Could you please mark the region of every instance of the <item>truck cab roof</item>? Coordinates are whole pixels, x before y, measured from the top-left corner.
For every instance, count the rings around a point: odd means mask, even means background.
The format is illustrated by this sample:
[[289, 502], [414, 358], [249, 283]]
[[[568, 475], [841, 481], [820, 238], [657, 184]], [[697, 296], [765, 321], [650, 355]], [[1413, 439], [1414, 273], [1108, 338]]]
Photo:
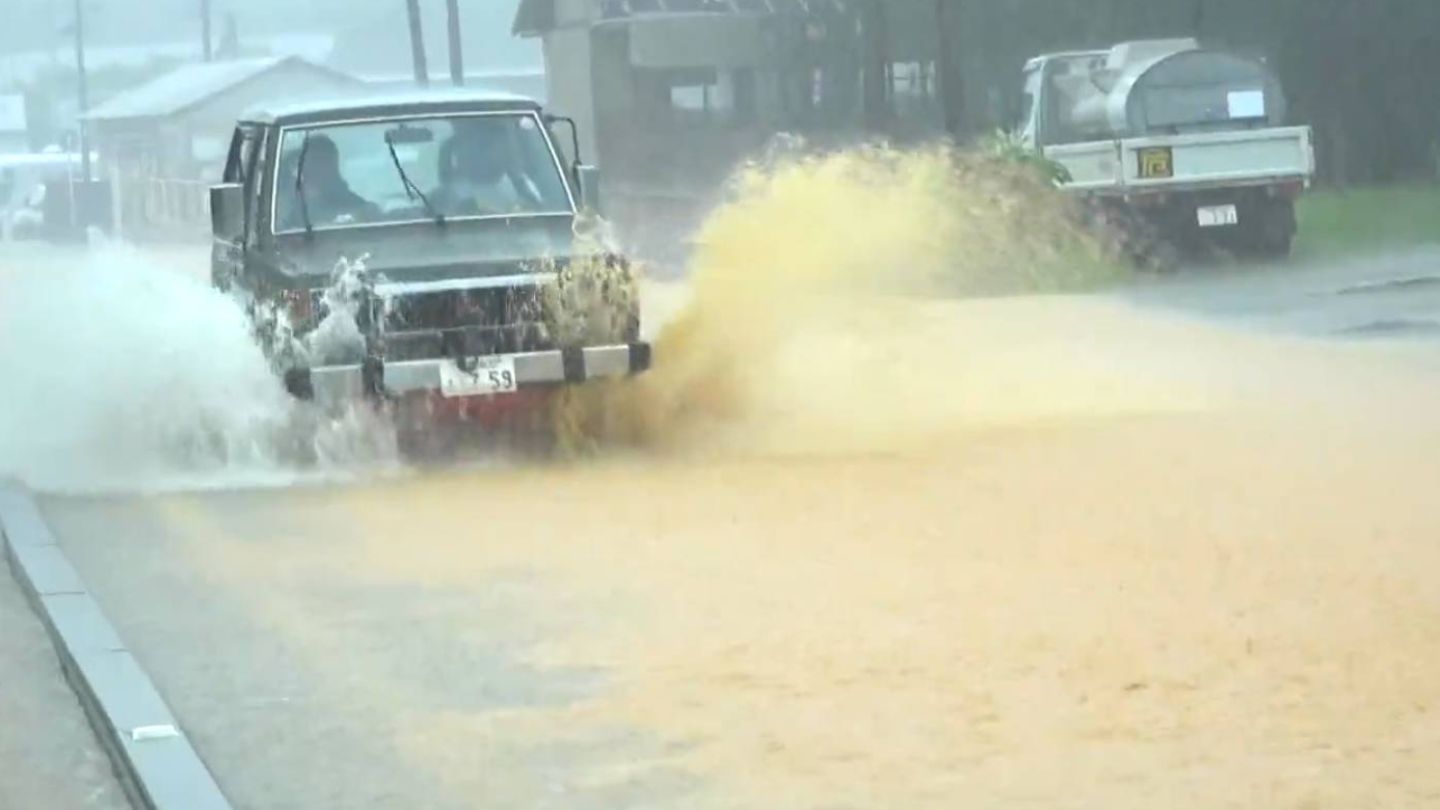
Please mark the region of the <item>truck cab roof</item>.
[[244, 123], [288, 126], [371, 118], [380, 119], [416, 115], [439, 115], [474, 112], [535, 112], [541, 109], [540, 102], [527, 97], [493, 90], [457, 88], [435, 90], [425, 89], [399, 93], [364, 93], [331, 98], [285, 101], [250, 109], [239, 118]]
[[1061, 59], [1089, 58], [1106, 60], [1108, 68], [1121, 70], [1138, 65], [1147, 65], [1181, 52], [1199, 49], [1200, 43], [1195, 38], [1168, 38], [1166, 39], [1135, 40], [1118, 43], [1109, 49], [1068, 51], [1041, 55], [1028, 60], [1025, 66], [1027, 72], [1046, 62]]
[[1105, 57], [1109, 51], [1084, 50], [1086, 51], [1066, 51], [1039, 55], [1028, 60], [1023, 68], [1026, 72], [1038, 68], [1046, 62], [1059, 59], [1094, 57]]

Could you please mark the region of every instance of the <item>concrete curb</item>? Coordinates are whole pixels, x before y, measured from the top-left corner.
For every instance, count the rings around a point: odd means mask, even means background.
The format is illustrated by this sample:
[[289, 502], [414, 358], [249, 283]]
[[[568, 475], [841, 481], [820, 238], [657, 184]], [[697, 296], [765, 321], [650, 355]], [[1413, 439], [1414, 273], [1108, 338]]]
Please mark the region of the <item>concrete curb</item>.
[[30, 494], [16, 485], [0, 483], [0, 536], [11, 571], [49, 633], [66, 676], [107, 753], [132, 804], [142, 810], [232, 810], [213, 777], [180, 730], [178, 723], [151, 681], [125, 646], [56, 542]]

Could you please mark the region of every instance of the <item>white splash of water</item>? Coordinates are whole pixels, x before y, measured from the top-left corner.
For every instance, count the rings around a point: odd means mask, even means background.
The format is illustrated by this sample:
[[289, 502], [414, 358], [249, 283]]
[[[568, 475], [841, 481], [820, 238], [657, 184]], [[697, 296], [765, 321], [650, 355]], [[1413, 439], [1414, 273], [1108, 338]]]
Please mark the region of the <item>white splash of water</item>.
[[331, 416], [294, 402], [285, 394], [252, 337], [250, 323], [235, 301], [212, 289], [203, 278], [163, 268], [133, 248], [108, 243], [83, 253], [50, 254], [0, 270], [0, 376], [5, 394], [0, 400], [0, 473], [42, 490], [91, 492], [265, 485], [353, 474], [358, 468], [393, 467], [393, 438], [374, 417], [356, 410]]
[[325, 314], [319, 324], [304, 340], [305, 353], [311, 365], [359, 362], [366, 354], [365, 339], [358, 325], [358, 308], [369, 284], [366, 263], [368, 259], [368, 253], [353, 260], [341, 257], [332, 274], [330, 286], [323, 292], [321, 301]]

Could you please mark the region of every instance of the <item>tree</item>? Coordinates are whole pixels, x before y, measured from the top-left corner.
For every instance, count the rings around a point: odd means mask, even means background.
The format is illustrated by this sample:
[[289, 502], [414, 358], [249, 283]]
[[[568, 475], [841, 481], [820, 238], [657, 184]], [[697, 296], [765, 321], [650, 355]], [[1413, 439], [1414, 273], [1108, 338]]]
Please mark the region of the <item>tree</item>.
[[886, 22], [886, 8], [882, 0], [869, 0], [862, 7], [861, 25], [864, 56], [862, 72], [862, 103], [866, 128], [875, 131], [884, 130], [891, 117], [890, 100], [891, 93], [890, 66], [888, 40], [889, 34]]

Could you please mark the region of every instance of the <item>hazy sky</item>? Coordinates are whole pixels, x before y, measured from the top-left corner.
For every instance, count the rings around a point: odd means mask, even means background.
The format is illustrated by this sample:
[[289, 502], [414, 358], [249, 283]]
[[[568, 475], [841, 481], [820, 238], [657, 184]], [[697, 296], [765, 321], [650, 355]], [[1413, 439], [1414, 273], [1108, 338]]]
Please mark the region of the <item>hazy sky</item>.
[[[218, 37], [221, 18], [233, 12], [242, 38], [283, 33], [326, 33], [342, 36], [357, 29], [388, 31], [402, 41], [405, 35], [405, 0], [212, 0]], [[95, 46], [134, 45], [194, 39], [198, 46], [200, 35], [200, 0], [85, 0], [87, 41]], [[533, 43], [512, 42], [509, 33], [518, 0], [460, 0], [466, 32], [466, 48], [475, 54], [468, 62], [498, 65], [538, 61], [538, 50]], [[66, 47], [70, 41], [61, 32], [73, 17], [74, 0], [4, 0], [6, 25], [0, 28], [0, 56], [50, 47]], [[432, 61], [443, 60], [444, 0], [421, 0], [427, 16], [427, 39], [432, 41]]]

